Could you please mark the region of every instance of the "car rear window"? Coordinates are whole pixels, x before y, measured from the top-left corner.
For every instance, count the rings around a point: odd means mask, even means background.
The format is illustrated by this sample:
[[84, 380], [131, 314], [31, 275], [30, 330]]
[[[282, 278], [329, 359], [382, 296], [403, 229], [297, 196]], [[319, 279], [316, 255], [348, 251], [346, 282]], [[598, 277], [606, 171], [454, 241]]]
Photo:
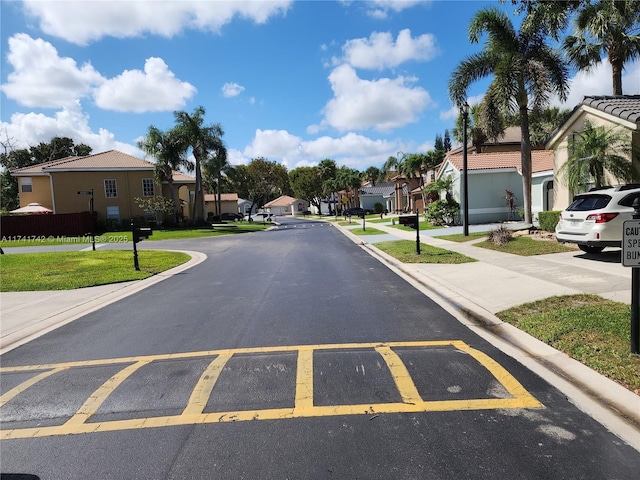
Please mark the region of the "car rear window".
[[576, 197], [574, 201], [567, 209], [569, 211], [585, 211], [596, 210], [601, 209], [607, 206], [611, 199], [610, 195], [587, 195]]
[[633, 203], [636, 198], [640, 198], [640, 192], [636, 192], [628, 195], [618, 202], [618, 204], [623, 206], [632, 207]]

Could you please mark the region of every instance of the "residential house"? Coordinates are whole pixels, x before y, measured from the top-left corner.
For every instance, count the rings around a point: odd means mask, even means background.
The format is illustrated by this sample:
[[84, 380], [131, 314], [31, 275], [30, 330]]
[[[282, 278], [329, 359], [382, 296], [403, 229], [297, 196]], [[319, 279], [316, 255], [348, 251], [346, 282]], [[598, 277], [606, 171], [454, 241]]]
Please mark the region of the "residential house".
[[382, 205], [383, 211], [391, 212], [395, 212], [395, 185], [392, 183], [384, 183], [373, 186], [367, 185], [360, 188], [359, 195], [361, 208], [368, 210], [375, 211], [375, 206], [378, 202]]
[[[629, 133], [629, 141], [636, 151], [634, 158], [630, 159], [640, 172], [640, 156], [637, 152], [640, 148], [640, 95], [629, 95], [627, 96], [586, 96], [581, 103], [573, 111], [567, 119], [551, 136], [547, 142], [546, 147], [554, 151], [554, 170], [556, 174], [554, 186], [554, 208], [561, 211], [570, 204], [574, 194], [580, 192], [570, 192], [566, 186], [563, 178], [559, 178], [558, 173], [560, 169], [568, 159], [570, 146], [575, 137], [575, 133], [582, 130], [587, 120], [596, 126], [603, 126], [609, 128], [618, 128]], [[619, 182], [610, 177], [610, 184], [615, 187]]]
[[266, 203], [263, 207], [263, 210], [276, 216], [289, 215], [295, 216], [302, 215], [309, 209], [309, 204], [306, 200], [298, 199], [285, 195], [283, 195], [270, 202]]
[[[20, 207], [36, 202], [50, 209], [55, 213], [75, 213], [90, 210], [90, 201], [93, 196], [93, 209], [99, 218], [118, 222], [138, 216], [144, 216], [145, 212], [136, 204], [135, 198], [149, 198], [160, 195], [171, 199], [169, 187], [166, 182], [160, 185], [155, 181], [154, 174], [155, 164], [115, 150], [86, 156], [78, 156], [68, 157], [14, 170], [10, 173], [18, 179]], [[189, 207], [195, 184], [194, 178], [175, 171], [173, 180], [177, 206], [183, 216], [188, 217]]]
[[[506, 221], [519, 219], [519, 210], [523, 205], [521, 159], [521, 151], [497, 151], [489, 153], [472, 153], [467, 155], [469, 214], [469, 224], [475, 224]], [[553, 150], [533, 150], [532, 155], [532, 214], [535, 219], [538, 212], [553, 209]], [[463, 198], [463, 156], [461, 152], [453, 151], [446, 156], [436, 178], [445, 178], [451, 176], [453, 183], [452, 194], [455, 199]], [[513, 192], [515, 205], [509, 205], [507, 191]], [[461, 201], [460, 221], [463, 221], [462, 211], [463, 206]]]
[[[239, 213], [238, 197], [237, 193], [221, 193], [220, 197], [221, 203], [220, 214], [225, 213]], [[205, 210], [207, 218], [215, 216], [217, 211], [216, 206], [218, 197], [217, 194], [205, 194]]]

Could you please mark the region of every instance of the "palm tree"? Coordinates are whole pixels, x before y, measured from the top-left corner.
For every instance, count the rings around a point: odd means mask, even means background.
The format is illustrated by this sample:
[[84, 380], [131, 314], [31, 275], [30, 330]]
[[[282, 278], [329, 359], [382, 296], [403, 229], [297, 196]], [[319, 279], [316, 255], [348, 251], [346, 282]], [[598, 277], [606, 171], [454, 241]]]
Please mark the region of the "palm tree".
[[[323, 189], [331, 202], [332, 197], [334, 201], [334, 210], [337, 216], [337, 207], [335, 204], [336, 199], [334, 198], [335, 188], [335, 181], [337, 166], [334, 160], [328, 158], [323, 160], [319, 163], [318, 167], [320, 178], [323, 184]], [[330, 204], [329, 206], [331, 210]]]
[[204, 213], [205, 209], [204, 204], [204, 192], [203, 187], [201, 165], [211, 151], [223, 148], [221, 137], [225, 135], [220, 124], [216, 124], [204, 126], [204, 119], [205, 111], [204, 107], [200, 106], [194, 110], [191, 115], [183, 111], [178, 111], [174, 112], [176, 123], [176, 129], [179, 133], [182, 139], [191, 147], [193, 155], [195, 159], [195, 172], [196, 176], [195, 195], [191, 216], [193, 221], [203, 221]]
[[371, 183], [372, 186], [375, 186], [376, 183], [380, 178], [382, 174], [380, 169], [374, 166], [369, 166], [362, 174], [362, 179]]
[[469, 84], [493, 74], [493, 80], [485, 96], [485, 100], [490, 104], [499, 106], [503, 112], [519, 111], [522, 136], [521, 145], [521, 164], [523, 187], [523, 195], [526, 223], [532, 223], [531, 206], [532, 165], [529, 126], [529, 108], [542, 108], [548, 105], [550, 97], [554, 92], [562, 100], [566, 99], [568, 88], [568, 70], [558, 53], [545, 43], [545, 28], [541, 25], [532, 25], [528, 28], [522, 27], [517, 32], [508, 16], [496, 8], [488, 8], [475, 13], [469, 28], [469, 39], [471, 43], [479, 42], [480, 36], [486, 33], [488, 37], [483, 50], [479, 53], [468, 57], [460, 63], [453, 73], [449, 82], [449, 94], [452, 101], [460, 108], [465, 103]]
[[[146, 136], [137, 143], [138, 147], [148, 155], [156, 158], [156, 163], [154, 171], [154, 175], [158, 183], [167, 182], [169, 186], [170, 196], [173, 205], [177, 206], [175, 191], [173, 181], [173, 173], [183, 167], [190, 172], [193, 168], [193, 164], [186, 158], [185, 154], [188, 147], [176, 130], [162, 131], [151, 124], [148, 128]], [[175, 213], [177, 216], [177, 209]]]
[[393, 156], [389, 156], [383, 165], [382, 170], [382, 175], [388, 180], [392, 176], [390, 172], [397, 172], [398, 166], [400, 161], [397, 157]]
[[202, 166], [203, 168], [203, 176], [209, 179], [208, 183], [212, 187], [217, 196], [217, 201], [215, 207], [215, 213], [219, 218], [221, 214], [221, 198], [223, 179], [223, 175], [229, 172], [232, 167], [227, 158], [227, 151], [225, 146], [222, 143], [219, 148], [209, 153]]
[[622, 72], [626, 63], [640, 57], [640, 37], [638, 33], [640, 21], [640, 2], [636, 0], [601, 0], [593, 3], [588, 3], [582, 7], [577, 16], [575, 34], [566, 38], [563, 46], [571, 62], [581, 70], [589, 71], [601, 62], [601, 55], [605, 53], [612, 68], [612, 79], [613, 95], [622, 95]]
[[640, 172], [635, 168], [630, 160], [632, 151], [630, 135], [620, 130], [598, 126], [586, 121], [584, 130], [575, 134], [576, 138], [569, 146], [570, 152], [568, 160], [562, 165], [559, 172], [570, 191], [577, 192], [583, 189], [592, 182], [597, 189], [607, 184], [606, 173], [618, 181], [629, 182], [640, 180]]

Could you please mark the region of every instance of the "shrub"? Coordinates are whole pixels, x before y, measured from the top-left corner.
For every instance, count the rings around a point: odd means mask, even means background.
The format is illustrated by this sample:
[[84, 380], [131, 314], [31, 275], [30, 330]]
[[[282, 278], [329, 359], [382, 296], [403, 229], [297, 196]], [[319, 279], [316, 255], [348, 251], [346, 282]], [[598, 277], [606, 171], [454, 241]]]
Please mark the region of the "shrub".
[[495, 245], [500, 246], [504, 245], [513, 239], [513, 235], [511, 230], [501, 225], [498, 229], [491, 231], [489, 235], [489, 241]]
[[559, 220], [560, 211], [544, 211], [538, 213], [539, 226], [541, 230], [553, 232]]
[[376, 202], [374, 205], [374, 210], [376, 214], [379, 214], [383, 212], [384, 208], [383, 204], [379, 202]]
[[425, 218], [433, 225], [450, 225], [457, 222], [459, 211], [459, 205], [454, 199], [449, 202], [445, 200], [437, 200], [427, 205], [425, 212]]

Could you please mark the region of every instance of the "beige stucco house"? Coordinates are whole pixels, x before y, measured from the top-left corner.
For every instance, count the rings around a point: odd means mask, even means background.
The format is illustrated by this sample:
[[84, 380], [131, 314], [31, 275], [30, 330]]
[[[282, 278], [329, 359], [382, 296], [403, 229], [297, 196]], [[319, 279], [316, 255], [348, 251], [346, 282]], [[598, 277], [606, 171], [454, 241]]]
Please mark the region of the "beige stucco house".
[[294, 216], [303, 215], [309, 208], [309, 203], [302, 199], [297, 199], [287, 195], [283, 195], [264, 205], [263, 210], [276, 216], [285, 215], [290, 215]]
[[[239, 213], [238, 197], [237, 193], [221, 193], [220, 196], [221, 204], [220, 213]], [[216, 205], [218, 196], [215, 194], [205, 194], [205, 210], [207, 218], [216, 215]]]
[[[588, 96], [576, 107], [568, 118], [554, 133], [547, 142], [546, 147], [554, 150], [554, 170], [555, 174], [554, 187], [555, 198], [554, 203], [554, 209], [562, 210], [570, 204], [574, 194], [580, 192], [570, 192], [565, 185], [563, 178], [558, 178], [558, 171], [568, 159], [570, 144], [576, 132], [580, 132], [584, 127], [586, 121], [589, 120], [593, 125], [611, 128], [618, 128], [629, 133], [629, 140], [637, 151], [640, 147], [640, 94], [630, 96]], [[636, 152], [635, 158], [631, 159], [640, 172], [640, 158]], [[617, 186], [619, 182], [611, 178], [610, 185]]]
[[[155, 164], [115, 150], [86, 156], [69, 157], [11, 171], [12, 175], [18, 178], [20, 207], [36, 202], [56, 213], [76, 213], [90, 210], [91, 191], [93, 190], [94, 210], [99, 218], [118, 222], [138, 216], [144, 216], [145, 212], [136, 205], [135, 197], [148, 198], [155, 196], [172, 197], [167, 183], [160, 185], [154, 179]], [[195, 184], [195, 178], [174, 171], [173, 180], [177, 207], [184, 216], [188, 216], [189, 204]]]

